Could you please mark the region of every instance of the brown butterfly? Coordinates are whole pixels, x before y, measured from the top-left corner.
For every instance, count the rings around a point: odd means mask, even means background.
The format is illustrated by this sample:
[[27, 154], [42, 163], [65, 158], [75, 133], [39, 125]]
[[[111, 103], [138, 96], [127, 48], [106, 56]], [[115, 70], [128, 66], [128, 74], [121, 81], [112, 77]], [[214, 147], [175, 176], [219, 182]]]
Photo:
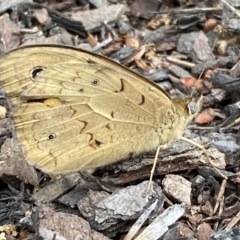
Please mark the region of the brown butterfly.
[[136, 154], [158, 148], [165, 148], [174, 141], [181, 138], [184, 128], [198, 112], [200, 106], [201, 98], [195, 98], [191, 97], [171, 100], [167, 93], [150, 81], [115, 62], [103, 56], [70, 47], [41, 45], [24, 47], [12, 51], [3, 57], [0, 62], [0, 79], [5, 92], [13, 107], [13, 118], [16, 137], [22, 147], [28, 161], [46, 173], [56, 174], [92, 168], [109, 164], [128, 157], [131, 154]]

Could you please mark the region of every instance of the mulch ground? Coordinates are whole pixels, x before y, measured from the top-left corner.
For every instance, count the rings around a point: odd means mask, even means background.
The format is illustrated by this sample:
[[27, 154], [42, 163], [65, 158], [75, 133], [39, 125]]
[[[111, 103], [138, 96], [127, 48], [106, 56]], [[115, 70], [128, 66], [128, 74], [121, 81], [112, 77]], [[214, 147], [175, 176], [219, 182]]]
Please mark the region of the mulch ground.
[[197, 1], [177, 0], [138, 0], [126, 1], [104, 0], [46, 0], [36, 1], [28, 0], [0, 1], [0, 56], [20, 46], [54, 44], [66, 45], [101, 54], [118, 62], [159, 85], [173, 98], [181, 98], [197, 92], [203, 95], [203, 104], [200, 112], [184, 132], [183, 136], [204, 146], [212, 162], [228, 179], [223, 179], [206, 161], [204, 151], [193, 145], [179, 140], [160, 152], [154, 175], [152, 188], [146, 197], [145, 192], [153, 162], [155, 152], [146, 153], [96, 170], [93, 174], [86, 172], [75, 172], [52, 178], [29, 165], [24, 157], [20, 155], [19, 147], [14, 136], [14, 127], [11, 120], [11, 108], [5, 116], [7, 100], [1, 88], [0, 103], [0, 137], [1, 149], [0, 172], [0, 240], [9, 239], [126, 239], [156, 240], [185, 239], [213, 240], [218, 239], [240, 239], [240, 177], [239, 173], [240, 139], [239, 123], [240, 115], [240, 46], [239, 42], [240, 22], [240, 1], [234, 0]]

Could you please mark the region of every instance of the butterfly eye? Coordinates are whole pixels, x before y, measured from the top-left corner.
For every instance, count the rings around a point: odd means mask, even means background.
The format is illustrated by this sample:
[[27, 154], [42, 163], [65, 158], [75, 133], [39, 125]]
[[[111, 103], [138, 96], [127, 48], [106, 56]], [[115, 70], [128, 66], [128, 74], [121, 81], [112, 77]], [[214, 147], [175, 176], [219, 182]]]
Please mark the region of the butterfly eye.
[[96, 85], [94, 86], [99, 85], [99, 81], [100, 80], [96, 79], [91, 82], [93, 86], [94, 85]]
[[189, 112], [189, 113], [193, 115], [194, 114], [196, 114], [198, 110], [198, 107], [196, 103], [194, 102], [189, 102], [188, 106]]
[[56, 138], [56, 135], [52, 133], [53, 134], [49, 134], [48, 137], [49, 140], [54, 140], [52, 139]]
[[45, 69], [42, 67], [39, 66], [35, 67], [35, 68], [31, 70], [30, 75], [31, 79], [33, 80], [37, 79], [36, 78], [39, 74], [39, 73], [43, 71]]

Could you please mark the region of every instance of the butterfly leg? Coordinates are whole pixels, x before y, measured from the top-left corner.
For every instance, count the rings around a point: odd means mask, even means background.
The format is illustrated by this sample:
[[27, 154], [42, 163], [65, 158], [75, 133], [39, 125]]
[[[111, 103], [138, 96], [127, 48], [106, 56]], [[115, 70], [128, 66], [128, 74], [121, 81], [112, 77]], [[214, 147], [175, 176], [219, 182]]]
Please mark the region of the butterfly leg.
[[156, 166], [158, 158], [159, 153], [161, 148], [161, 146], [158, 146], [157, 150], [156, 151], [154, 160], [153, 167], [152, 167], [150, 176], [148, 185], [146, 191], [146, 195], [148, 194], [150, 189], [152, 186], [152, 181]]
[[227, 176], [226, 176], [219, 171], [219, 168], [218, 170], [212, 161], [211, 161], [205, 148], [204, 147], [204, 146], [184, 137], [181, 137], [180, 139], [193, 145], [201, 149], [204, 153], [206, 157], [208, 164], [212, 166], [214, 169], [222, 178], [227, 179]]

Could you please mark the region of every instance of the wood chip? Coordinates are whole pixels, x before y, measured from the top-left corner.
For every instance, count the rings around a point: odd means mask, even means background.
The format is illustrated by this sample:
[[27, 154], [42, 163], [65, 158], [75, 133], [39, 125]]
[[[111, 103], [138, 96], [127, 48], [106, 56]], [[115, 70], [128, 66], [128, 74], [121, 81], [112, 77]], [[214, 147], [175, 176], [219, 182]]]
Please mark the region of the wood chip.
[[125, 5], [121, 4], [116, 4], [118, 5], [113, 5], [96, 9], [94, 10], [82, 12], [83, 11], [79, 11], [71, 13], [72, 20], [73, 19], [79, 21], [81, 21], [87, 30], [92, 30], [101, 26], [105, 22], [110, 22], [115, 21], [124, 13], [126, 9]]

